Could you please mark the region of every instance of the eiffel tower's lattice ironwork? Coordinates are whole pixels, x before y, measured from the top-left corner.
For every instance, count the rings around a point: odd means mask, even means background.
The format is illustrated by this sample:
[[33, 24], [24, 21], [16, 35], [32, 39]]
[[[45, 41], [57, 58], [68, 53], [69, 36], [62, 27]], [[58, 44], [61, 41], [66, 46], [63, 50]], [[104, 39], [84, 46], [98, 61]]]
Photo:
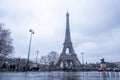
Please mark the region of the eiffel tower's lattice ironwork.
[[[67, 11], [66, 16], [66, 29], [65, 38], [65, 42], [63, 44], [63, 49], [61, 55], [60, 53], [60, 57], [57, 64], [56, 65], [57, 67], [61, 68], [72, 69], [70, 68], [75, 69], [80, 69], [80, 62], [77, 57], [77, 54], [75, 54], [72, 44], [71, 39], [70, 31], [69, 18], [69, 14]], [[68, 49], [68, 53], [66, 52]]]

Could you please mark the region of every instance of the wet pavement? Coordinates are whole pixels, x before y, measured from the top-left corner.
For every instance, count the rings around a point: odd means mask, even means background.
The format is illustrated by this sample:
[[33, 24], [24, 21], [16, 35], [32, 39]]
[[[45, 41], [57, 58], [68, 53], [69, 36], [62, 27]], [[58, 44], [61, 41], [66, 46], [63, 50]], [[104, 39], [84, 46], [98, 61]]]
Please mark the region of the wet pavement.
[[120, 72], [0, 72], [0, 80], [120, 80]]

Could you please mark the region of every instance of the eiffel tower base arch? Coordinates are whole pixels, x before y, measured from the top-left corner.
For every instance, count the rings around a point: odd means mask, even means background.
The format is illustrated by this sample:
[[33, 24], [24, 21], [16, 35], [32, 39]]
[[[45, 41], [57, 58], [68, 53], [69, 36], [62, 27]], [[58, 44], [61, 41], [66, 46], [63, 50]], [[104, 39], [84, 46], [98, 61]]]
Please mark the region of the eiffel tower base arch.
[[79, 71], [81, 69], [79, 60], [78, 60], [76, 55], [74, 53], [73, 55], [61, 54], [57, 64], [56, 65], [56, 69], [66, 71]]

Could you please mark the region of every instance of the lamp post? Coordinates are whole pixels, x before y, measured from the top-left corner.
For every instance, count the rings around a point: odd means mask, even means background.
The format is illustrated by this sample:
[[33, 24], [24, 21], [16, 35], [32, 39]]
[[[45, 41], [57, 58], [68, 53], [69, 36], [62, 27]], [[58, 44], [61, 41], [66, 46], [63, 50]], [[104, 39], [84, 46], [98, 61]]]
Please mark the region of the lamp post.
[[29, 47], [28, 52], [27, 65], [27, 72], [29, 69], [29, 60], [30, 54], [31, 44], [32, 38], [32, 34], [34, 34], [34, 32], [31, 28], [29, 31], [31, 33], [30, 38]]
[[83, 55], [84, 53], [82, 51], [81, 55], [82, 53], [82, 59], [83, 69], [84, 67], [84, 59]]
[[36, 65], [38, 60], [38, 55], [39, 51], [36, 51], [37, 55], [36, 56]]

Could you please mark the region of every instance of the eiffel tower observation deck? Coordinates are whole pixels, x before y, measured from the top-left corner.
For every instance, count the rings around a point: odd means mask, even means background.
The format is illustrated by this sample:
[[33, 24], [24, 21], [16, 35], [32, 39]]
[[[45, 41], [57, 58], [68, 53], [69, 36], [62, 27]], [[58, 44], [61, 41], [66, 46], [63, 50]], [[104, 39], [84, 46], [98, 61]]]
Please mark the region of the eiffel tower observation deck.
[[[79, 70], [80, 68], [80, 62], [77, 57], [77, 55], [74, 51], [74, 49], [72, 45], [70, 31], [69, 17], [69, 13], [67, 11], [66, 16], [66, 27], [65, 40], [63, 44], [63, 48], [62, 53], [61, 53], [57, 64], [56, 65], [57, 68], [65, 70]], [[68, 49], [68, 53], [67, 51]]]

